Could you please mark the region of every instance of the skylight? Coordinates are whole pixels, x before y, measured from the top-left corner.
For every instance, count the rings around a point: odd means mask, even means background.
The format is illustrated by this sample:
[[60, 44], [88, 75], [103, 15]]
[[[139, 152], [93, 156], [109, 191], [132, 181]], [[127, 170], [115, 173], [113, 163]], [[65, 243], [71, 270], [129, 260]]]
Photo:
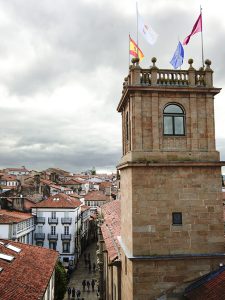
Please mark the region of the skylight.
[[3, 271], [3, 268], [0, 267], [0, 272]]
[[4, 254], [2, 253], [0, 253], [0, 259], [2, 259], [7, 261], [11, 261], [15, 258], [13, 256]]
[[10, 244], [7, 244], [6, 247], [7, 248], [14, 251], [18, 253], [22, 250], [21, 249], [17, 247]]

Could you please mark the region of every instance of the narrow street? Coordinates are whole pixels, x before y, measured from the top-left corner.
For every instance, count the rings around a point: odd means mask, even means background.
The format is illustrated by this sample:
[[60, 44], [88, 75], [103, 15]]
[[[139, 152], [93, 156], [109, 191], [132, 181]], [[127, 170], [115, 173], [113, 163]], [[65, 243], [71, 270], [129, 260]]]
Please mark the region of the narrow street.
[[[64, 298], [64, 300], [73, 299], [96, 300], [98, 299], [97, 295], [98, 277], [97, 265], [96, 261], [96, 241], [89, 246], [88, 246], [86, 250], [81, 256], [78, 263], [77, 268], [71, 275], [70, 280], [67, 287], [78, 289], [82, 292], [80, 298], [74, 297], [76, 298], [72, 298], [72, 294], [69, 299], [67, 291]], [[85, 280], [90, 282], [94, 279], [95, 280], [95, 284], [94, 291], [92, 291], [92, 286], [90, 285], [89, 292], [87, 286], [85, 287], [85, 291], [83, 291], [82, 281]], [[90, 252], [90, 259], [92, 268], [90, 272], [89, 270], [88, 263], [85, 267], [84, 253], [86, 253], [86, 257]], [[95, 263], [96, 265], [96, 269], [94, 273], [93, 269], [93, 263]]]

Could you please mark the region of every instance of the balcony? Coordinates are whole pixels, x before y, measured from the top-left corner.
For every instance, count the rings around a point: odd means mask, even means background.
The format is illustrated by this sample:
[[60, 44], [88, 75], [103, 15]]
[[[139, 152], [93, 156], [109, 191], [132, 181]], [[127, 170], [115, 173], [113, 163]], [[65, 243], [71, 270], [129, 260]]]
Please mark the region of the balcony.
[[37, 240], [44, 240], [45, 238], [45, 233], [35, 233], [34, 238]]
[[61, 223], [64, 224], [71, 224], [72, 222], [72, 218], [61, 218]]
[[61, 234], [61, 240], [71, 240], [71, 234]]
[[48, 240], [58, 240], [58, 234], [48, 234]]
[[58, 224], [58, 218], [48, 218], [48, 223], [51, 224]]
[[45, 218], [43, 217], [37, 217], [36, 222], [39, 223], [45, 224]]

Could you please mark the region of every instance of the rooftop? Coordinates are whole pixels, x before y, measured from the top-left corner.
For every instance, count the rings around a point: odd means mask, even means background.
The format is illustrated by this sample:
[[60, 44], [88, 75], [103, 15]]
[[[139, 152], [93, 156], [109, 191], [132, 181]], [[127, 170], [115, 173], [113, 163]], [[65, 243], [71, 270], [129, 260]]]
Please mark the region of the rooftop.
[[105, 195], [102, 191], [91, 191], [89, 192], [84, 196], [85, 200], [90, 201], [94, 200], [95, 201], [108, 201], [110, 200], [110, 196]]
[[[0, 253], [3, 254], [0, 258], [0, 290], [1, 300], [7, 300], [11, 299], [16, 300], [35, 300], [42, 299], [56, 264], [58, 258], [58, 254], [56, 251], [36, 246], [29, 245], [17, 242], [13, 242], [8, 240], [0, 240]], [[12, 260], [10, 261], [3, 259], [8, 257]], [[10, 245], [11, 250], [6, 245]]]
[[111, 261], [112, 261], [119, 257], [120, 245], [118, 241], [117, 237], [120, 236], [121, 224], [121, 220], [120, 222], [121, 217], [120, 202], [119, 200], [115, 200], [107, 203], [102, 206], [101, 207], [101, 211], [103, 215], [104, 219], [104, 223], [101, 225], [101, 229], [105, 244], [106, 249], [108, 252], [108, 256], [110, 260]]
[[15, 211], [11, 211], [0, 209], [0, 224], [5, 224], [16, 223], [29, 219], [33, 217], [32, 214], [28, 213], [21, 212]]
[[225, 287], [225, 266], [223, 266], [218, 269], [214, 271], [207, 274], [187, 287], [185, 290], [185, 297], [190, 300], [206, 300], [204, 299], [210, 300], [225, 299], [224, 293]]
[[77, 199], [68, 195], [62, 193], [58, 193], [58, 194], [53, 195], [46, 199], [38, 203], [33, 206], [35, 208], [76, 208], [80, 206], [81, 204], [81, 202]]

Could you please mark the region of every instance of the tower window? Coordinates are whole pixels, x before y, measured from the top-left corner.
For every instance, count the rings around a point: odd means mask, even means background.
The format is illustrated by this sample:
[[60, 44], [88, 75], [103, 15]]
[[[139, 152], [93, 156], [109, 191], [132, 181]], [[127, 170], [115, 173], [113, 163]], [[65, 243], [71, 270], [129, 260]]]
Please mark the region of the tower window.
[[129, 115], [127, 111], [126, 116], [126, 141], [129, 141]]
[[173, 212], [172, 215], [172, 224], [175, 225], [182, 225], [182, 213], [180, 212]]
[[183, 109], [179, 106], [175, 104], [170, 104], [165, 107], [163, 114], [163, 126], [164, 130], [163, 131], [164, 135], [171, 135], [175, 136], [184, 135], [185, 133], [185, 128], [184, 123], [185, 115]]

